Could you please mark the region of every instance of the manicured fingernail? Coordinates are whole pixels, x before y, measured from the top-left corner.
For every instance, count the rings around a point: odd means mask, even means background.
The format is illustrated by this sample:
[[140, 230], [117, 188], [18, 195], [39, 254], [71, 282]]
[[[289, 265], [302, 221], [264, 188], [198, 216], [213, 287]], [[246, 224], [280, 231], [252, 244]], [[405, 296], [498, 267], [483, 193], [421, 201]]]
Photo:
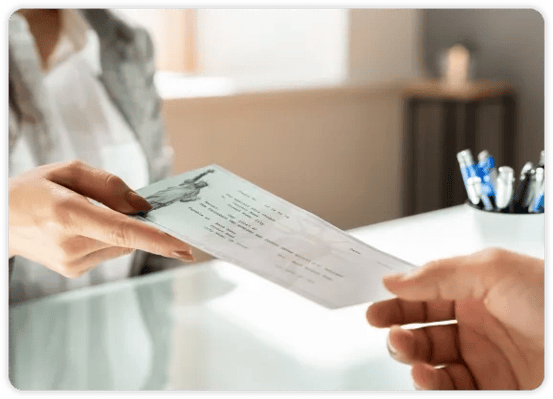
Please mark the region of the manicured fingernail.
[[[175, 246], [184, 246], [184, 247], [188, 246], [177, 238], [170, 234], [166, 232], [162, 231], [163, 235], [164, 235], [169, 238], [174, 242], [175, 242], [179, 243]], [[172, 253], [180, 253], [187, 254], [191, 256], [192, 256], [192, 250], [191, 248], [187, 248], [187, 249], [176, 250]]]
[[145, 211], [151, 209], [152, 207], [148, 202], [148, 201], [134, 192], [130, 191], [126, 194], [125, 198], [130, 205], [138, 212]]
[[176, 251], [172, 252], [172, 256], [178, 259], [188, 262], [194, 261], [195, 259], [190, 250], [186, 251]]

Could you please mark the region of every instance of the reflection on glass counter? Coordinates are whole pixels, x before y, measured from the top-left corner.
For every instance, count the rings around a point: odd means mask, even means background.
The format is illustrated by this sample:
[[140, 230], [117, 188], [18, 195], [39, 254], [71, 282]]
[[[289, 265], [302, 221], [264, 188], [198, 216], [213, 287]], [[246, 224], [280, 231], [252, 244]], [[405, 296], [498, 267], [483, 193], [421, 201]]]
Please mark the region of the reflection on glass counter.
[[[384, 389], [412, 389], [407, 366], [399, 365], [388, 357], [384, 343], [387, 332], [369, 328], [363, 320], [364, 309], [354, 309], [359, 313], [357, 327], [366, 334], [362, 337], [348, 323], [353, 307], [340, 312], [327, 310], [233, 265], [220, 262], [210, 262], [206, 264], [133, 279], [132, 284], [110, 284], [61, 295], [12, 307], [10, 311], [10, 382], [19, 389], [44, 390], [136, 390], [140, 389], [225, 390], [305, 390]], [[351, 338], [363, 338], [358, 342], [379, 349], [376, 353], [351, 353]]]

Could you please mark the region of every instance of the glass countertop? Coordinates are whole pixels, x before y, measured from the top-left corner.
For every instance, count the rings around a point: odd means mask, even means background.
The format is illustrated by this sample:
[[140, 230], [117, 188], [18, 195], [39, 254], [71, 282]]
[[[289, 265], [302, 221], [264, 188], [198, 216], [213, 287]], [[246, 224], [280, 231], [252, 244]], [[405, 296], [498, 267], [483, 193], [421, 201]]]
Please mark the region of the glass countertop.
[[[9, 312], [9, 377], [15, 388], [36, 390], [293, 390], [412, 390], [410, 367], [392, 360], [386, 349], [387, 329], [375, 329], [367, 324], [365, 314], [368, 304], [333, 310], [328, 310], [250, 272], [225, 262], [215, 260], [65, 293], [12, 306]], [[515, 240], [495, 236], [487, 240], [478, 232], [482, 223], [475, 211], [463, 206], [383, 223], [352, 231], [353, 235], [372, 245], [419, 265], [436, 257], [471, 252], [489, 245], [514, 245]], [[543, 257], [543, 231], [541, 235], [516, 250]], [[465, 238], [459, 238], [459, 231], [465, 231]]]

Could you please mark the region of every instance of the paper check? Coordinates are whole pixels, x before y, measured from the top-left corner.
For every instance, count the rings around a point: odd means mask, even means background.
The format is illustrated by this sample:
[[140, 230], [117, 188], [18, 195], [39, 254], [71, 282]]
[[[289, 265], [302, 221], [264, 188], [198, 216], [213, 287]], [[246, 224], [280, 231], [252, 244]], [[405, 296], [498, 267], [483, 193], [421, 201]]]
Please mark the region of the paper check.
[[413, 270], [413, 265], [373, 248], [312, 214], [276, 196], [216, 165], [211, 165], [160, 181], [136, 191], [149, 201], [153, 208], [146, 213], [136, 217], [220, 259], [235, 264], [328, 308], [339, 308], [379, 300], [390, 296], [381, 284], [382, 276], [396, 272], [407, 272]]

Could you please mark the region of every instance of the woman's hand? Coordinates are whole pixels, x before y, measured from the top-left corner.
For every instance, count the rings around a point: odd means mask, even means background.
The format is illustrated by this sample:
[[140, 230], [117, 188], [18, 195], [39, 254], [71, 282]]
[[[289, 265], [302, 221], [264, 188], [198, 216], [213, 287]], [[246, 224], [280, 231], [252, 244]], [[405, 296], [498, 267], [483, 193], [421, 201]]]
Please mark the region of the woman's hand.
[[[99, 263], [131, 252], [138, 249], [168, 257], [191, 261], [193, 257], [189, 246], [181, 241], [144, 223], [123, 214], [133, 214], [150, 209], [148, 202], [133, 191], [118, 177], [79, 161], [44, 165], [9, 180], [9, 256], [19, 255], [39, 263], [67, 277], [78, 277]], [[104, 207], [93, 204], [88, 197], [106, 205]]]
[[[399, 297], [394, 299], [373, 304], [367, 311], [368, 322], [377, 327], [392, 327], [388, 336], [390, 352], [395, 359], [412, 365], [412, 376], [416, 386], [423, 389], [534, 389], [540, 385], [544, 377], [544, 260], [497, 249], [489, 249], [469, 255], [431, 262], [411, 274], [390, 276], [383, 280], [387, 289]], [[427, 323], [448, 320], [457, 320], [454, 324], [428, 326], [414, 329], [404, 329], [398, 326], [413, 323]]]

